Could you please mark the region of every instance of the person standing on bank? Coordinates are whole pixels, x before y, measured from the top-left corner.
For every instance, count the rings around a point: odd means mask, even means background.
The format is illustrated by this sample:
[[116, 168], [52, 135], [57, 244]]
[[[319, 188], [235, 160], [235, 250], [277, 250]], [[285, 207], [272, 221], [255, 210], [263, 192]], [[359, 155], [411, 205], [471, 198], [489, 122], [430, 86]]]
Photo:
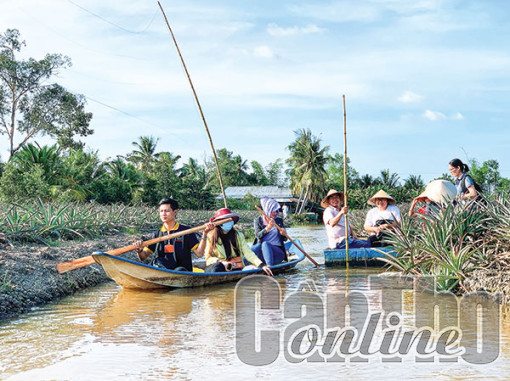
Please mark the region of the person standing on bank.
[[234, 270], [242, 270], [245, 260], [254, 266], [262, 269], [268, 275], [273, 275], [271, 269], [259, 259], [255, 253], [250, 248], [242, 232], [236, 230], [234, 226], [239, 220], [239, 216], [231, 211], [227, 208], [223, 208], [218, 210], [209, 222], [214, 222], [229, 218], [234, 220], [215, 227], [206, 236], [207, 243], [205, 249], [206, 267], [204, 271], [210, 273], [231, 271]]
[[[348, 207], [343, 205], [344, 194], [331, 188], [326, 196], [321, 202], [321, 206], [325, 208], [323, 215], [323, 221], [325, 225], [328, 238], [329, 247], [333, 249], [345, 249], [345, 216], [348, 211]], [[371, 246], [369, 241], [357, 239], [349, 225], [348, 229], [349, 233], [349, 248], [367, 248]]]
[[455, 185], [457, 189], [457, 198], [463, 200], [468, 200], [477, 198], [477, 191], [473, 179], [467, 173], [469, 169], [468, 165], [464, 164], [460, 159], [456, 158], [449, 161], [449, 170], [451, 174], [455, 179]]
[[[283, 220], [279, 216], [279, 212], [280, 206], [278, 202], [268, 197], [264, 197], [259, 200], [263, 211], [270, 219], [268, 220], [262, 215], [254, 219], [254, 227], [255, 239], [251, 249], [257, 256], [261, 260], [267, 265], [272, 266], [281, 263], [286, 257], [284, 243], [287, 239], [285, 231], [283, 227]], [[277, 226], [281, 228], [284, 235], [281, 234]]]
[[367, 202], [370, 205], [375, 206], [367, 214], [364, 226], [365, 230], [370, 233], [369, 241], [370, 241], [372, 247], [379, 246], [384, 246], [384, 232], [395, 228], [401, 221], [401, 213], [399, 208], [395, 205], [396, 200], [383, 190], [380, 190], [371, 197]]
[[[202, 239], [199, 241], [194, 233], [166, 240], [146, 247], [142, 247], [142, 241], [137, 241], [134, 243], [138, 257], [141, 261], [145, 261], [148, 257], [155, 253], [156, 257], [151, 260], [151, 265], [157, 267], [180, 271], [193, 271], [191, 253], [192, 250], [198, 257], [202, 257], [206, 244], [206, 234], [215, 228], [215, 224], [207, 223]], [[152, 235], [152, 239], [167, 235], [190, 229], [190, 227], [180, 224], [176, 220], [178, 209], [178, 202], [170, 198], [164, 198], [159, 203], [159, 215], [163, 224], [160, 229]]]

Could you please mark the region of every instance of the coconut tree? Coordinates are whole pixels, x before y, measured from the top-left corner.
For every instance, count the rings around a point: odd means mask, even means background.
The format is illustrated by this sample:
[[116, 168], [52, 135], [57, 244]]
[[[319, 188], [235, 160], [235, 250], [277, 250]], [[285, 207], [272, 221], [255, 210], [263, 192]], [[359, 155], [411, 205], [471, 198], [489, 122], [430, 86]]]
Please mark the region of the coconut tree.
[[385, 169], [387, 170], [382, 170], [379, 179], [380, 183], [383, 188], [390, 189], [395, 188], [398, 186], [399, 182], [399, 177], [397, 173], [390, 173], [390, 169]]
[[135, 165], [137, 169], [146, 174], [151, 172], [155, 161], [158, 157], [160, 153], [156, 153], [156, 149], [159, 139], [152, 136], [140, 136], [138, 141], [132, 142], [132, 145], [136, 147], [131, 153], [127, 155], [127, 161], [131, 162]]
[[321, 147], [321, 140], [313, 135], [310, 129], [302, 129], [295, 132], [296, 138], [287, 148], [290, 152], [290, 156], [286, 161], [290, 167], [289, 172], [292, 192], [296, 194], [300, 193], [300, 199], [297, 204], [302, 206], [296, 208], [298, 213], [302, 212], [309, 198], [313, 201], [318, 201], [324, 192], [324, 185], [327, 178], [325, 167], [327, 160], [326, 154], [330, 146]]
[[416, 190], [420, 189], [421, 190], [425, 185], [423, 180], [420, 175], [415, 175], [411, 174], [405, 181], [404, 184], [404, 188]]

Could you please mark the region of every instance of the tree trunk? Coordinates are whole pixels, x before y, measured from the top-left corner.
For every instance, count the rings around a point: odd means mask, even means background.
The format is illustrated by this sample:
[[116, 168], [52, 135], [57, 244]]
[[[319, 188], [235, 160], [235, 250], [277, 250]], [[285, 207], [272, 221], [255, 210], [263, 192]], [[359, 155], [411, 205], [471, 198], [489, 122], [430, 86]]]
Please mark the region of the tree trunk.
[[299, 214], [302, 214], [307, 202], [310, 189], [310, 186], [308, 186], [300, 208]]

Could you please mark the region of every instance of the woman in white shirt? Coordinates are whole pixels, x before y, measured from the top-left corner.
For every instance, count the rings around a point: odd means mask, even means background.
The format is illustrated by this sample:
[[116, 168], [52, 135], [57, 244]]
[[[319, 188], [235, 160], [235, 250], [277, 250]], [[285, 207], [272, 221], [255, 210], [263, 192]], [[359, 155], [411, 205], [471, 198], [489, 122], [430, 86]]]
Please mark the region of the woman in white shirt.
[[367, 203], [374, 206], [367, 214], [364, 226], [365, 230], [370, 233], [369, 239], [373, 247], [377, 247], [384, 246], [384, 232], [393, 228], [401, 223], [401, 213], [399, 208], [395, 204], [396, 200], [383, 190], [380, 190], [369, 199]]

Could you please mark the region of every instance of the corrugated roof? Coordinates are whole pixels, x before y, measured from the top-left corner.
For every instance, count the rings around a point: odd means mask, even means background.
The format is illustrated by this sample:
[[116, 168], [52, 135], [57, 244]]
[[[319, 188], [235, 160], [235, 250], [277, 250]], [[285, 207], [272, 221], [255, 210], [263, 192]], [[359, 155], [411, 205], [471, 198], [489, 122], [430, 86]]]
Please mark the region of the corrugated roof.
[[[271, 186], [239, 186], [235, 187], [228, 187], [224, 190], [227, 198], [235, 198], [240, 199], [249, 194], [259, 198], [265, 196], [277, 199], [288, 198], [294, 197], [290, 189], [285, 187]], [[223, 195], [219, 194], [216, 198], [221, 199]]]

